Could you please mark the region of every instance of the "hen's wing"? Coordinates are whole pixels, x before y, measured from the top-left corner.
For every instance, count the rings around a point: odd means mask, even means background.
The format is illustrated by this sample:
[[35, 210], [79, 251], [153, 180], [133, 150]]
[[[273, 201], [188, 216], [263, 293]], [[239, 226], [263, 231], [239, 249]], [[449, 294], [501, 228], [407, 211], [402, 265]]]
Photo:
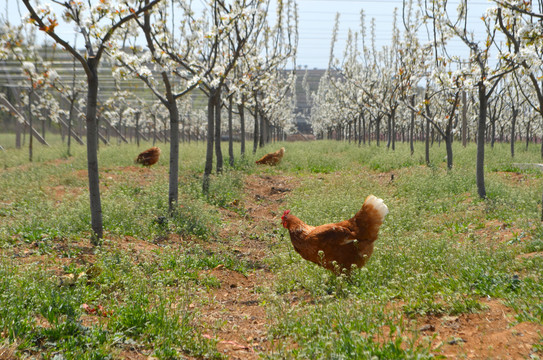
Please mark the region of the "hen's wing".
[[352, 231], [345, 227], [334, 224], [329, 224], [316, 227], [312, 231], [308, 233], [307, 238], [313, 241], [330, 246], [339, 246], [348, 244], [352, 242], [356, 239], [355, 235]]
[[267, 154], [263, 156], [258, 160], [255, 162], [258, 164], [262, 164], [266, 163], [269, 159], [270, 158], [270, 154]]

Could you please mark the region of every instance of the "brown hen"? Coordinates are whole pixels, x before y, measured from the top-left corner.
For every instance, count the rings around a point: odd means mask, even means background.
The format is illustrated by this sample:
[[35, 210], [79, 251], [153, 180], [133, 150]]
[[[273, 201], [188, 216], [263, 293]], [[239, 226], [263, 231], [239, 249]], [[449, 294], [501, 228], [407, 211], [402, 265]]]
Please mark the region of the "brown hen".
[[152, 147], [140, 153], [136, 159], [135, 162], [143, 165], [144, 166], [150, 166], [158, 162], [161, 151], [158, 147]]
[[275, 152], [266, 154], [261, 158], [254, 163], [258, 164], [277, 165], [282, 159], [285, 152], [285, 148], [283, 146], [282, 148]]
[[308, 225], [294, 215], [290, 214], [290, 210], [286, 210], [281, 218], [283, 226], [289, 231], [291, 240], [295, 250], [305, 259], [327, 268], [337, 274], [344, 272], [349, 274], [353, 267], [363, 267], [373, 253], [374, 243], [378, 236], [379, 229], [384, 219], [389, 210], [382, 200], [370, 194], [366, 199], [360, 210], [350, 219], [337, 223], [321, 225], [316, 227]]

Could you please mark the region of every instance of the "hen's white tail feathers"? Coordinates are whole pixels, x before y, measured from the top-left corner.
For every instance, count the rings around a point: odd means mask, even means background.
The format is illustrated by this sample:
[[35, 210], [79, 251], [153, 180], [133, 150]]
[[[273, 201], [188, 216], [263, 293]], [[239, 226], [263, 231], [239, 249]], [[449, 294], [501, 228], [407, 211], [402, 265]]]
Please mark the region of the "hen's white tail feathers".
[[389, 211], [388, 208], [384, 202], [383, 199], [377, 197], [373, 195], [369, 195], [366, 199], [364, 203], [365, 204], [371, 205], [379, 214], [381, 216], [381, 220], [384, 220], [385, 216], [387, 215]]

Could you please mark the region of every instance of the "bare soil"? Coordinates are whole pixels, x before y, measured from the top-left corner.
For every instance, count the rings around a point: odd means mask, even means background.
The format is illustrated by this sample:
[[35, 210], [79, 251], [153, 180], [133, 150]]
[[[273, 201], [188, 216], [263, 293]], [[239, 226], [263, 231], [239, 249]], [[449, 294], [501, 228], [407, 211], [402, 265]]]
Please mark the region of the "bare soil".
[[[205, 336], [217, 340], [218, 349], [230, 359], [259, 359], [259, 353], [273, 351], [272, 344], [268, 341], [267, 330], [270, 322], [258, 289], [272, 286], [275, 275], [267, 266], [265, 260], [271, 253], [270, 244], [262, 239], [262, 234], [272, 232], [280, 227], [280, 216], [286, 208], [285, 198], [299, 183], [296, 178], [280, 175], [253, 174], [246, 177], [244, 188], [245, 197], [230, 209], [222, 209], [223, 223], [221, 238], [241, 237], [243, 242], [223, 243], [233, 253], [254, 265], [254, 270], [245, 275], [228, 269], [220, 265], [214, 269], [205, 271], [202, 276], [212, 276], [220, 282], [220, 287], [209, 290], [199, 302], [189, 305], [199, 313], [200, 326]], [[514, 311], [496, 299], [480, 299], [486, 308], [479, 313], [454, 316], [434, 317], [430, 316], [417, 319], [414, 325], [424, 341], [430, 342], [435, 352], [449, 359], [465, 358], [470, 359], [527, 359], [531, 356], [543, 357], [542, 353], [533, 353], [533, 345], [540, 343], [543, 332], [543, 326], [531, 323], [519, 323], [514, 320]], [[157, 244], [131, 238], [113, 240], [111, 245], [133, 252], [135, 258], [150, 256], [161, 249]], [[78, 244], [69, 244], [81, 251], [76, 258], [59, 260], [53, 266], [57, 266], [59, 275], [64, 261], [75, 261], [88, 264], [93, 262], [92, 246], [83, 240]], [[12, 250], [20, 262], [31, 263], [46, 261], [31, 245], [22, 243]], [[502, 241], [509, 240], [513, 231], [499, 224], [489, 223], [486, 230], [490, 236]], [[144, 353], [134, 349], [124, 351], [121, 355], [125, 359], [146, 359]], [[63, 187], [51, 188], [54, 201], [62, 201], [67, 194]], [[130, 167], [129, 171], [141, 174], [145, 183], [153, 178], [148, 170]], [[9, 359], [13, 349], [0, 347], [0, 359]], [[113, 170], [105, 175], [105, 180], [113, 181], [118, 174]], [[166, 241], [182, 245], [183, 239], [172, 237]], [[541, 256], [540, 252], [528, 256]], [[57, 246], [69, 246], [61, 243]]]
[[419, 331], [432, 343], [432, 348], [441, 350], [441, 354], [451, 359], [461, 358], [472, 359], [529, 359], [531, 355], [535, 355], [533, 345], [539, 343], [543, 330], [542, 326], [527, 322], [519, 323], [515, 321], [513, 311], [497, 299], [481, 299], [482, 303], [487, 309], [475, 314], [464, 314], [457, 316], [427, 317], [419, 320]]
[[[531, 323], [517, 323], [514, 318], [514, 312], [497, 299], [480, 299], [486, 309], [476, 314], [464, 314], [454, 317], [425, 317], [417, 319], [416, 326], [422, 337], [426, 337], [436, 352], [450, 359], [464, 358], [471, 359], [528, 359], [533, 354], [533, 345], [539, 343], [543, 332], [543, 326]], [[224, 325], [208, 335], [219, 340], [218, 349], [232, 359], [258, 359], [258, 352], [272, 350], [271, 345], [267, 340], [267, 329], [268, 319], [258, 294], [254, 290], [259, 287], [265, 287], [273, 282], [274, 274], [266, 269], [260, 269], [246, 276], [219, 267], [210, 271], [221, 283], [221, 287], [208, 295], [217, 301], [201, 310], [205, 322], [222, 321]], [[258, 231], [271, 230], [280, 226], [280, 217], [282, 213], [284, 197], [297, 184], [294, 179], [282, 176], [251, 175], [246, 179], [245, 190], [246, 195], [245, 205], [254, 225], [252, 230]], [[258, 232], [244, 239], [243, 249], [234, 249], [257, 262], [268, 256], [269, 250], [264, 242], [258, 240]], [[489, 222], [487, 231], [501, 241], [511, 238], [511, 229]], [[236, 231], [234, 225], [229, 231]], [[531, 256], [541, 256], [540, 252]]]
[[269, 350], [271, 345], [267, 339], [267, 326], [268, 320], [257, 289], [270, 286], [274, 279], [274, 274], [263, 264], [263, 260], [270, 254], [269, 244], [259, 238], [262, 233], [270, 232], [279, 227], [285, 195], [289, 193], [298, 182], [293, 178], [282, 176], [253, 175], [246, 178], [244, 189], [246, 196], [239, 205], [244, 207], [247, 215], [245, 219], [240, 219], [237, 213], [229, 211], [222, 213], [228, 220], [224, 235], [244, 232], [243, 247], [231, 249], [244, 257], [246, 261], [256, 264], [262, 264], [255, 271], [245, 276], [219, 266], [209, 272], [221, 282], [221, 287], [209, 293], [209, 298], [214, 300], [201, 310], [203, 321], [209, 324], [221, 322], [225, 325], [206, 335], [218, 340], [218, 349], [232, 359], [259, 359], [259, 352]]

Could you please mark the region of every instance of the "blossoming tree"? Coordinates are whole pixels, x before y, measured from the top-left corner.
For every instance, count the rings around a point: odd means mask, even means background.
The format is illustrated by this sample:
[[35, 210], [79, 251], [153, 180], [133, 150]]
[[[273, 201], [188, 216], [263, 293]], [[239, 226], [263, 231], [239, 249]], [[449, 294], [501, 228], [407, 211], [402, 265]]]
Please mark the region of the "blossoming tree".
[[[98, 67], [106, 49], [116, 41], [115, 32], [122, 26], [156, 5], [161, 0], [155, 0], [146, 3], [141, 0], [120, 3], [103, 1], [88, 5], [85, 1], [77, 0], [62, 3], [51, 0], [42, 5], [34, 3], [29, 0], [22, 0], [29, 12], [28, 20], [35, 25], [78, 60], [85, 72], [87, 80], [86, 123], [87, 139], [87, 158], [90, 204], [91, 215], [92, 237], [95, 245], [103, 236], [102, 209], [100, 195], [97, 148], [98, 136], [97, 118], [96, 113], [99, 81], [98, 74]], [[81, 34], [84, 40], [85, 47], [84, 51], [78, 49], [67, 40], [61, 37], [55, 30], [59, 24], [59, 20], [74, 25]], [[62, 20], [57, 17], [57, 13], [52, 9], [53, 3], [62, 6]]]

